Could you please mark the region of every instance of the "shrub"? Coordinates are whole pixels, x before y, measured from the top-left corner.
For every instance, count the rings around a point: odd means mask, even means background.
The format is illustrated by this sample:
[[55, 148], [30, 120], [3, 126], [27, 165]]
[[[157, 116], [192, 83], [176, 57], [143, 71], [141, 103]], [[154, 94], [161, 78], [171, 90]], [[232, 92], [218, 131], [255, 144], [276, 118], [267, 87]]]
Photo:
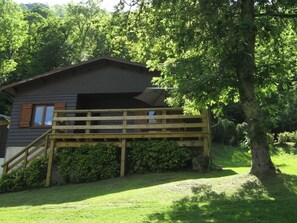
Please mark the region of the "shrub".
[[283, 144], [287, 142], [291, 142], [297, 144], [297, 131], [293, 131], [295, 132], [284, 132], [279, 134], [278, 138], [278, 142], [281, 144]]
[[47, 171], [47, 158], [45, 157], [41, 157], [43, 158], [36, 159], [31, 162], [29, 166], [25, 171], [25, 181], [28, 188], [39, 188], [44, 186], [45, 184], [46, 175]]
[[128, 154], [128, 157], [130, 169], [130, 173], [160, 172], [172, 170], [177, 170], [186, 166], [187, 162], [191, 161], [192, 153], [190, 149], [185, 147], [179, 147], [175, 142], [169, 141], [138, 141], [132, 143], [132, 147]]
[[8, 192], [13, 192], [22, 190], [26, 189], [37, 188], [43, 187], [46, 176], [47, 166], [47, 159], [44, 157], [36, 159], [30, 162], [28, 167], [26, 170], [22, 169], [14, 170], [9, 173], [5, 174], [3, 174], [0, 180], [0, 191], [1, 193]]
[[116, 148], [111, 145], [106, 145], [98, 144], [94, 146], [90, 145], [83, 145], [76, 149], [60, 149], [58, 153], [58, 172], [61, 177], [67, 182], [88, 182], [114, 177], [119, 175], [119, 157]]

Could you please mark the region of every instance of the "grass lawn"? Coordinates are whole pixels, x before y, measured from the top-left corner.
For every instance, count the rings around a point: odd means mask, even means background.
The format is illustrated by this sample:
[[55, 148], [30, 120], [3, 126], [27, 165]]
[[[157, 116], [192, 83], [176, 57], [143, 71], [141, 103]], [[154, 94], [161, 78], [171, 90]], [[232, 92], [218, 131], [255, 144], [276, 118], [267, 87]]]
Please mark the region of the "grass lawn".
[[217, 146], [215, 150], [215, 163], [224, 166], [224, 171], [207, 173], [183, 172], [139, 175], [122, 178], [116, 178], [93, 183], [62, 186], [16, 193], [0, 194], [0, 222], [107, 222], [117, 223], [122, 222], [173, 222], [186, 223], [209, 222], [265, 222], [269, 223], [278, 222], [297, 222], [297, 159], [296, 150], [289, 146], [272, 151], [274, 163], [282, 170], [283, 174], [277, 177], [258, 180], [255, 176], [247, 175], [250, 163], [250, 154], [246, 151], [238, 148]]

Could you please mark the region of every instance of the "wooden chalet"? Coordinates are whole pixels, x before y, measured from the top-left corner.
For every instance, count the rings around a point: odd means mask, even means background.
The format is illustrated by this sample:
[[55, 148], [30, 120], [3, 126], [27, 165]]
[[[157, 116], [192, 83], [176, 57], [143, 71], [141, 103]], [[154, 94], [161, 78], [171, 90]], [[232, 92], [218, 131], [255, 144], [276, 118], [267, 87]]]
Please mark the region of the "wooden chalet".
[[140, 140], [161, 139], [174, 140], [181, 145], [197, 148], [202, 148], [205, 155], [209, 155], [209, 123], [208, 114], [205, 110], [198, 116], [184, 115], [181, 108], [170, 108], [165, 105], [163, 96], [164, 90], [152, 88], [151, 83], [152, 78], [158, 76], [158, 72], [150, 72], [145, 65], [118, 59], [101, 57], [78, 64], [56, 70], [15, 83], [0, 88], [3, 93], [14, 100], [11, 116], [11, 123], [7, 138], [5, 162], [3, 166], [3, 172], [6, 173], [16, 168], [26, 168], [30, 161], [45, 154], [49, 160], [46, 184], [50, 185], [53, 158], [56, 148], [78, 147], [83, 144], [111, 143], [121, 148], [121, 166], [120, 175], [125, 176], [125, 164], [127, 148], [132, 140]]

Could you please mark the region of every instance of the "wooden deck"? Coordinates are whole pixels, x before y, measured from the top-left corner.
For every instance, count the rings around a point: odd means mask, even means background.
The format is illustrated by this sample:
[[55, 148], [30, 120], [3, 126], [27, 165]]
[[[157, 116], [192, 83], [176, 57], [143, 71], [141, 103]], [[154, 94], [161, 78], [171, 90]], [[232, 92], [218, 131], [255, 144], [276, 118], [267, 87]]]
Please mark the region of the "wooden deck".
[[178, 108], [143, 108], [139, 109], [118, 109], [84, 110], [56, 110], [54, 113], [52, 128], [48, 133], [37, 140], [44, 139], [44, 143], [39, 144], [40, 151], [37, 150], [32, 143], [17, 155], [23, 159], [13, 157], [4, 164], [4, 168], [6, 172], [21, 163], [25, 168], [28, 162], [27, 155], [33, 153], [29, 151], [37, 151], [38, 154], [47, 154], [49, 158], [46, 185], [49, 186], [51, 177], [53, 158], [56, 149], [61, 148], [74, 147], [78, 147], [83, 144], [111, 143], [121, 148], [121, 166], [120, 175], [124, 177], [125, 171], [127, 149], [130, 145], [130, 141], [141, 140], [161, 139], [174, 140], [179, 144], [194, 148], [201, 147], [203, 148], [204, 155], [209, 156], [210, 152], [210, 135], [209, 116], [207, 111], [203, 111], [200, 115], [195, 116], [191, 115], [184, 115], [182, 109]]

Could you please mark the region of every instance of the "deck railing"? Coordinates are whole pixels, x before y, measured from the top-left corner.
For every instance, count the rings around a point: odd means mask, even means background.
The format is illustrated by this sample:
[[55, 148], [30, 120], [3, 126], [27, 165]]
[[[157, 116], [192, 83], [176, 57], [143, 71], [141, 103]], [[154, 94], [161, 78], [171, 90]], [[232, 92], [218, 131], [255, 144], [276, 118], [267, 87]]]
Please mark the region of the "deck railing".
[[5, 161], [3, 165], [2, 164], [3, 169], [3, 173], [7, 173], [13, 170], [15, 170], [21, 168], [26, 168], [29, 163], [33, 160], [43, 155], [46, 157], [48, 152], [49, 142], [48, 138], [51, 131], [52, 130], [49, 130], [46, 132], [27, 146], [19, 152], [12, 157]]
[[207, 112], [204, 112], [199, 115], [184, 115], [182, 109], [178, 108], [142, 108], [140, 109], [113, 109], [91, 110], [58, 110], [54, 112], [54, 114], [51, 138], [63, 142], [67, 141], [67, 143], [58, 143], [57, 145], [62, 147], [74, 145], [68, 142], [70, 141], [87, 140], [102, 140], [133, 139], [170, 138], [174, 139], [179, 138], [203, 138], [209, 136], [209, 125]]

